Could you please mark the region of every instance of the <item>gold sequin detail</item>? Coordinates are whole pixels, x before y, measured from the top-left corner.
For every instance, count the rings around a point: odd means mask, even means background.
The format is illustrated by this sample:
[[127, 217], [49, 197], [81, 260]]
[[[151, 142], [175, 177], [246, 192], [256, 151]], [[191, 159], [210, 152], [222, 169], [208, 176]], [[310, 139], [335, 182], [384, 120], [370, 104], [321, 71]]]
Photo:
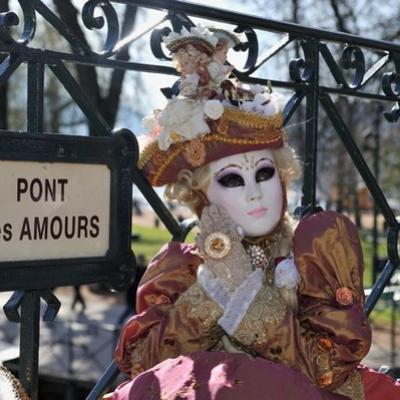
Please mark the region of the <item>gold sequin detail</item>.
[[229, 107], [225, 107], [223, 117], [241, 126], [250, 128], [259, 129], [265, 129], [269, 127], [277, 128], [281, 128], [283, 125], [283, 114], [281, 113], [271, 116], [263, 116], [259, 114], [244, 111], [237, 108]]
[[320, 353], [316, 356], [316, 363], [318, 370], [317, 380], [318, 384], [319, 385], [323, 387], [328, 386], [332, 383], [333, 378], [333, 374], [331, 370], [330, 363], [330, 356], [328, 352], [325, 351]]
[[141, 169], [151, 160], [154, 154], [158, 151], [160, 151], [157, 142], [153, 142], [145, 147], [141, 153], [139, 159], [138, 163], [138, 167]]
[[222, 117], [219, 122], [217, 126], [217, 132], [223, 135], [227, 135], [229, 127], [229, 121], [226, 119]]
[[209, 55], [210, 55], [215, 51], [215, 47], [211, 43], [204, 39], [199, 37], [181, 37], [177, 39], [168, 44], [166, 47], [173, 53], [177, 51], [181, 48], [186, 46], [190, 44], [196, 47], [196, 43], [197, 43], [201, 44], [204, 48], [204, 50], [208, 51]]
[[166, 159], [164, 164], [160, 166], [160, 167], [157, 172], [156, 170], [151, 180], [152, 185], [157, 185], [160, 178], [163, 174], [166, 169], [168, 168], [171, 163], [183, 150], [183, 149], [180, 145], [178, 148], [170, 153]]
[[206, 329], [209, 328], [213, 328], [217, 326], [217, 322], [218, 318], [222, 315], [222, 309], [206, 295], [203, 289], [198, 284], [194, 284], [179, 297], [175, 304], [178, 306], [186, 303], [188, 310], [188, 315], [190, 318], [197, 319], [201, 320], [204, 325]]
[[286, 314], [286, 306], [284, 301], [280, 295], [279, 290], [273, 286], [264, 286], [258, 293], [250, 307], [248, 312], [245, 317], [241, 322], [235, 334], [236, 339], [248, 346], [254, 343], [263, 343], [267, 338], [268, 327], [264, 325], [271, 324], [277, 324], [283, 321]]
[[144, 340], [138, 340], [136, 341], [130, 345], [130, 349], [129, 353], [130, 353], [131, 368], [129, 374], [131, 378], [135, 377], [141, 373], [145, 370], [142, 364], [143, 352], [147, 351], [143, 341]]
[[193, 139], [190, 141], [186, 142], [185, 149], [183, 154], [185, 159], [188, 163], [194, 167], [198, 167], [205, 163], [206, 155], [206, 149], [204, 144], [198, 139]]
[[364, 391], [361, 375], [358, 371], [354, 370], [348, 377], [344, 383], [333, 391], [334, 393], [346, 396], [353, 400], [365, 400]]
[[231, 242], [228, 236], [221, 232], [214, 232], [206, 237], [204, 245], [204, 252], [210, 257], [214, 259], [221, 259], [228, 255], [231, 249]]

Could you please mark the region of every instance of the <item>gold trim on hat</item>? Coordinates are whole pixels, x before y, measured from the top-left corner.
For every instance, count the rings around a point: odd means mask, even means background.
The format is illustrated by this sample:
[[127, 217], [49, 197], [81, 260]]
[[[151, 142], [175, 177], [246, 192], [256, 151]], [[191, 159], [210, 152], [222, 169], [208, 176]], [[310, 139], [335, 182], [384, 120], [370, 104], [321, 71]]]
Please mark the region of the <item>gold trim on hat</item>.
[[[282, 132], [278, 131], [275, 137], [262, 140], [260, 139], [252, 139], [232, 138], [225, 135], [215, 134], [211, 134], [199, 139], [202, 142], [209, 142], [216, 141], [228, 144], [247, 145], [256, 145], [261, 144], [270, 145], [279, 141], [282, 140]], [[186, 142], [176, 144], [177, 148], [170, 153], [166, 158], [165, 161], [151, 177], [150, 182], [156, 186], [160, 178], [176, 157], [178, 157], [185, 149]], [[138, 165], [139, 169], [143, 169], [155, 156], [157, 152], [162, 152], [159, 148], [157, 142], [154, 142], [144, 149], [139, 159]]]
[[166, 46], [172, 53], [177, 51], [181, 48], [189, 44], [194, 44], [198, 43], [205, 47], [212, 54], [215, 50], [215, 46], [214, 46], [205, 39], [195, 36], [189, 36], [191, 37], [186, 37], [178, 38], [167, 45]]
[[272, 116], [265, 116], [231, 107], [225, 107], [224, 112], [221, 119], [226, 119], [239, 125], [245, 127], [256, 129], [265, 129], [269, 127], [277, 128], [281, 128], [283, 125], [283, 114], [279, 113]]
[[[255, 113], [247, 112], [231, 107], [225, 107], [224, 112], [219, 122], [224, 122], [228, 129], [226, 133], [216, 132], [209, 133], [202, 137], [194, 139], [204, 143], [213, 142], [213, 141], [227, 144], [244, 145], [271, 145], [285, 139], [285, 135], [282, 128], [283, 122], [283, 116], [281, 113], [271, 116], [261, 116]], [[159, 158], [158, 155], [163, 155], [163, 162], [158, 164], [154, 171], [150, 172], [149, 179], [152, 185], [157, 185], [160, 178], [169, 167], [176, 157], [185, 152], [187, 145], [191, 141], [176, 142], [166, 151], [160, 150], [157, 140], [146, 147], [140, 155], [138, 165], [139, 169], [143, 169], [150, 162]], [[245, 135], [247, 137], [233, 137], [229, 136], [229, 123], [234, 123], [241, 127], [253, 129], [256, 131]], [[267, 133], [264, 131], [268, 128], [272, 130]]]

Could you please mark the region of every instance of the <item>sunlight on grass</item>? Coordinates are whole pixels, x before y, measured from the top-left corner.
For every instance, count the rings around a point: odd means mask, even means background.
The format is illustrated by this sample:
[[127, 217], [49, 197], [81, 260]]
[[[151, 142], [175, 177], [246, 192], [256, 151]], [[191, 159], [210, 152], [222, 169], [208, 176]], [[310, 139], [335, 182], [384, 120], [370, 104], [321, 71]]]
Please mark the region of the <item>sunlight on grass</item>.
[[[172, 236], [167, 229], [161, 227], [157, 228], [149, 226], [138, 226], [134, 225], [133, 229], [133, 233], [139, 236], [139, 240], [132, 243], [132, 248], [136, 256], [143, 255], [147, 264], [159, 251], [167, 242], [171, 241]], [[186, 242], [189, 243], [193, 243], [195, 239], [195, 233], [191, 232], [188, 236]]]

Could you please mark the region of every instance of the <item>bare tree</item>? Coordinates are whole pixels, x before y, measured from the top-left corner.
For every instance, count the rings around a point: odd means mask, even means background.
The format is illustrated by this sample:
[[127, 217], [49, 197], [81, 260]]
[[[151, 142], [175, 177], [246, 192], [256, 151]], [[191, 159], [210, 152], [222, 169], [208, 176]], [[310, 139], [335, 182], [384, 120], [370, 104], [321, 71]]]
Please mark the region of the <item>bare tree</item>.
[[[112, 70], [108, 88], [102, 91], [99, 77], [96, 71], [95, 67], [80, 64], [76, 64], [77, 75], [79, 83], [82, 89], [90, 98], [107, 123], [112, 127], [114, 126], [119, 105], [121, 92], [126, 70], [116, 68]], [[88, 44], [88, 41], [78, 21], [79, 12], [75, 7], [70, 0], [54, 0], [53, 2], [60, 17], [69, 27], [81, 42]], [[133, 29], [136, 19], [138, 7], [127, 5], [125, 10], [121, 30], [122, 37]], [[125, 61], [129, 60], [129, 47], [125, 46], [117, 55], [115, 59]], [[90, 129], [90, 135], [96, 135], [96, 130]]]
[[[284, 19], [296, 23], [365, 36], [371, 36], [375, 39], [394, 40], [400, 40], [400, 32], [397, 21], [400, 14], [394, 0], [389, 0], [385, 7], [378, 3], [361, 0], [352, 1], [346, 0], [323, 0], [319, 2], [314, 2], [310, 0], [288, 0], [284, 1], [272, 0], [255, 0], [262, 16], [278, 20]], [[333, 199], [338, 210], [358, 212], [357, 189], [360, 178], [342, 144], [335, 133], [331, 123], [321, 110], [319, 117], [318, 157], [318, 186], [326, 200], [332, 204]], [[375, 113], [371, 112], [372, 108], [371, 104], [363, 101], [354, 101], [339, 97], [332, 97], [338, 110], [356, 142], [362, 147], [363, 137], [366, 127], [371, 126]], [[292, 121], [294, 126], [291, 130], [290, 135], [296, 134], [296, 129], [304, 136], [301, 122], [305, 120], [304, 105], [297, 113]], [[303, 57], [301, 49], [297, 44], [292, 48], [277, 56], [287, 59]], [[343, 46], [332, 43], [328, 46], [338, 63], [342, 54]], [[385, 169], [391, 170], [395, 165], [394, 160], [388, 160], [394, 164], [387, 163], [382, 169], [386, 188], [392, 179], [393, 174], [384, 174]], [[368, 50], [364, 53], [367, 65], [372, 65], [380, 55]], [[320, 68], [321, 80], [332, 80], [330, 73], [322, 62]], [[377, 79], [369, 85], [374, 85], [372, 89], [379, 93], [381, 80]], [[300, 140], [295, 142], [301, 156], [304, 150]], [[385, 150], [385, 146], [390, 140], [382, 141], [382, 152], [386, 154], [390, 149]], [[344, 75], [350, 80], [353, 71], [343, 71]], [[390, 130], [387, 135], [394, 139], [394, 131]], [[329, 197], [334, 193], [334, 198]]]

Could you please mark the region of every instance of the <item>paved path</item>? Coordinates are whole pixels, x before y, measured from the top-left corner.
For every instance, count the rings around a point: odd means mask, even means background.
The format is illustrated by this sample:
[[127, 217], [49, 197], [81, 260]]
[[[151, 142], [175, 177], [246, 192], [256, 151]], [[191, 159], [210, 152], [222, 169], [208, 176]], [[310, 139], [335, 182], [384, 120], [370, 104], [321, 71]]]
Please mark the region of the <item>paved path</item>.
[[[119, 329], [117, 322], [125, 307], [120, 300], [120, 296], [99, 296], [91, 294], [86, 287], [82, 289], [82, 293], [85, 298], [87, 306], [84, 313], [71, 311], [71, 305], [73, 297], [73, 288], [67, 288], [58, 289], [55, 293], [62, 305], [55, 322], [41, 322], [39, 363], [41, 372], [45, 374], [90, 381], [96, 381], [103, 372], [112, 359], [112, 354]], [[0, 314], [0, 354], [3, 359], [18, 353], [19, 341], [19, 325], [6, 320], [4, 313]], [[0, 301], [3, 306], [12, 293], [0, 293]]]

